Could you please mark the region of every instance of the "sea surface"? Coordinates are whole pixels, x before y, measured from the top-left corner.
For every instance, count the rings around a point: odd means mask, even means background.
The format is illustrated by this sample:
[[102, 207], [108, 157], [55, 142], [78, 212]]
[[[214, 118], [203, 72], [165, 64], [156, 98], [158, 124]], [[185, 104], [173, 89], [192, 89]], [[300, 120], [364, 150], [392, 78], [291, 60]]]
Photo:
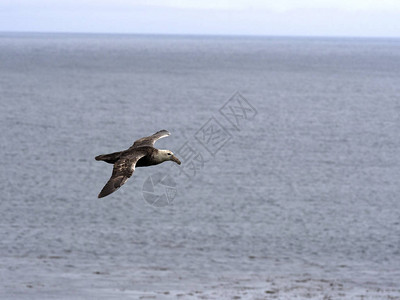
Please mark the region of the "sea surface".
[[[0, 38], [0, 299], [266, 299], [400, 299], [400, 39], [385, 39], [100, 35], [1, 33]], [[96, 155], [127, 149], [137, 138], [153, 134], [160, 129], [168, 129], [172, 135], [157, 142], [155, 147], [172, 150], [182, 161], [181, 167], [170, 162], [147, 168], [138, 168], [122, 188], [106, 198], [97, 199], [98, 193], [111, 175], [112, 165], [93, 160]]]

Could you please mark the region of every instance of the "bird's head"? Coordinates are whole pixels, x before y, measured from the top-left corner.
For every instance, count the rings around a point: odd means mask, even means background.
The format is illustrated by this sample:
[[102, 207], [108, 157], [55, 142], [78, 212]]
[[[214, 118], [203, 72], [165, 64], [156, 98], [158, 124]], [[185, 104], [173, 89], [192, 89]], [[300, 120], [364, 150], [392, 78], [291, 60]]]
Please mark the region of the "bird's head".
[[159, 150], [159, 154], [162, 161], [172, 161], [180, 165], [181, 163], [179, 159], [174, 155], [172, 151], [168, 150]]

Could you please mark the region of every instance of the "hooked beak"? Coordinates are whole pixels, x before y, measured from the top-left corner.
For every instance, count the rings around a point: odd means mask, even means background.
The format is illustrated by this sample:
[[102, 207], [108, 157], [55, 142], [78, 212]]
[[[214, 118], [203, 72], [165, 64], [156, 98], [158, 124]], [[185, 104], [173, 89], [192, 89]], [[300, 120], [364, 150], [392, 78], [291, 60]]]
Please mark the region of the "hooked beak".
[[173, 161], [179, 165], [181, 164], [181, 161], [174, 155], [173, 154], [170, 160]]

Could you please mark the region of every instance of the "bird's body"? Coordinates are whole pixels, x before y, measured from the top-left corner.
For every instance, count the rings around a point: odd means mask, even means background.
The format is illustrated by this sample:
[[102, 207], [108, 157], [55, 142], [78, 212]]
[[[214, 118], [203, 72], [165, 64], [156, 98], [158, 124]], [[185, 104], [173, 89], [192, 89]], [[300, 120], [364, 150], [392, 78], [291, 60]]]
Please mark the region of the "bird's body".
[[131, 177], [136, 167], [142, 167], [156, 165], [168, 160], [181, 164], [178, 158], [170, 151], [157, 149], [153, 147], [155, 142], [159, 139], [171, 134], [166, 130], [162, 130], [150, 136], [142, 138], [134, 142], [134, 144], [128, 149], [123, 151], [100, 155], [95, 157], [96, 160], [99, 160], [114, 164], [112, 175], [98, 196], [100, 198], [104, 197], [114, 192], [125, 183], [127, 179]]

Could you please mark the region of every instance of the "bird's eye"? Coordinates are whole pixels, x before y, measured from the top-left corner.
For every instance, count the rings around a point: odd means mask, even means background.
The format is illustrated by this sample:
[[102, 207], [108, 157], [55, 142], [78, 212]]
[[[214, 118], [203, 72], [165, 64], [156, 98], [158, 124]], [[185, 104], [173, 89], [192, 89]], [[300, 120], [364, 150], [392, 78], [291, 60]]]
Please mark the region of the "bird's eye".
[[168, 153], [168, 155], [172, 155], [172, 153]]

